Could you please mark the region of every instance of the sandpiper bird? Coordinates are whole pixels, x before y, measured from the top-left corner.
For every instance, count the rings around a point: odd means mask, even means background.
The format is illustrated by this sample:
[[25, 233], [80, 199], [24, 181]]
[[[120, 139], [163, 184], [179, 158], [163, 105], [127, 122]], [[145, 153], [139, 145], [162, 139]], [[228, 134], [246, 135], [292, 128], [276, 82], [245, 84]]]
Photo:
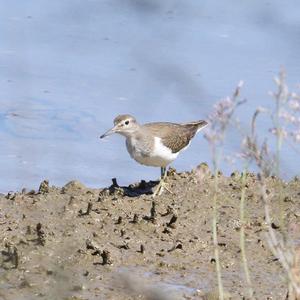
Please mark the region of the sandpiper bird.
[[114, 120], [114, 127], [103, 134], [100, 138], [103, 138], [114, 133], [117, 133], [125, 136], [127, 149], [131, 157], [141, 164], [149, 166], [161, 167], [161, 178], [158, 187], [152, 196], [160, 195], [162, 192], [164, 187], [167, 189], [164, 182], [167, 173], [166, 168], [169, 164], [175, 160], [180, 152], [188, 147], [192, 139], [198, 131], [205, 127], [208, 123], [203, 120], [181, 124], [165, 122], [148, 123], [143, 125], [140, 125], [133, 116], [126, 114], [117, 116]]

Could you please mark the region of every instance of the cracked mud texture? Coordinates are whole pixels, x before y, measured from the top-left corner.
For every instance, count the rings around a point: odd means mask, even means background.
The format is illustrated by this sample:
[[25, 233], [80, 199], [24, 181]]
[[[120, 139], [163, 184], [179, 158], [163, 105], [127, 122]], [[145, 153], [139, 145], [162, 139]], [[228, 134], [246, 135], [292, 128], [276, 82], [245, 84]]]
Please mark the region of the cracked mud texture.
[[[0, 299], [69, 299], [204, 299], [217, 299], [216, 294], [217, 284], [214, 253], [212, 242], [212, 205], [214, 178], [203, 166], [196, 170], [179, 174], [171, 170], [166, 180], [173, 193], [165, 192], [153, 200], [150, 190], [156, 186], [154, 182], [143, 182], [127, 187], [119, 187], [117, 181], [113, 180], [112, 186], [105, 189], [91, 189], [76, 181], [72, 181], [61, 188], [50, 186], [47, 181], [42, 182], [38, 191], [12, 193], [0, 196]], [[248, 174], [246, 193], [246, 248], [249, 267], [256, 299], [284, 299], [287, 292], [285, 274], [280, 264], [270, 251], [265, 236], [264, 206], [259, 193], [259, 184], [254, 174]], [[223, 281], [227, 299], [247, 299], [247, 293], [243, 270], [239, 243], [241, 223], [239, 213], [241, 186], [240, 174], [236, 173], [229, 177], [219, 175], [218, 210], [219, 215], [218, 228], [219, 244]], [[300, 229], [300, 182], [296, 179], [287, 183], [271, 177], [267, 179], [268, 192], [272, 199], [271, 207], [274, 228], [279, 229], [281, 216], [283, 216], [289, 228], [296, 228], [290, 236], [299, 242]], [[279, 189], [282, 196], [285, 201], [279, 201]]]

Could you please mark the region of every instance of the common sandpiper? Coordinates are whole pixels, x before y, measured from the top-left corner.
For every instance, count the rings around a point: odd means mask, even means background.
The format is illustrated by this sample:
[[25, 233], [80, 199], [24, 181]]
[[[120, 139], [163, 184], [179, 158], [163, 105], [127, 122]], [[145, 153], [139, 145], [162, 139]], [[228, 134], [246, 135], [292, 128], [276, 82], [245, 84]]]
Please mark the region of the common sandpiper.
[[114, 120], [114, 127], [106, 132], [100, 137], [101, 139], [111, 134], [116, 133], [123, 135], [126, 139], [126, 146], [129, 153], [132, 158], [141, 164], [149, 166], [160, 167], [161, 169], [161, 178], [159, 184], [152, 196], [161, 195], [163, 188], [167, 188], [164, 181], [166, 177], [166, 167], [176, 159], [179, 153], [188, 147], [193, 137], [208, 124], [205, 120], [201, 120], [192, 122], [184, 123], [157, 122], [140, 125], [134, 117], [128, 114], [126, 114], [117, 116]]

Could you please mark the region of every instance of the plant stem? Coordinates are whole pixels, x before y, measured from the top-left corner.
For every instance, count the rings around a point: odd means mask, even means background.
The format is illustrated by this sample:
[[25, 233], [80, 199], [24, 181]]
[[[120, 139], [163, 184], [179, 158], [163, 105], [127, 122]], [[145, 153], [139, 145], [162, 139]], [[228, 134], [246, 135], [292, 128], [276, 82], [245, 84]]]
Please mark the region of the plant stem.
[[[291, 257], [293, 257], [293, 255], [287, 247], [287, 243], [283, 240], [283, 235], [281, 239], [280, 235], [276, 235], [275, 231], [272, 227], [271, 223], [272, 223], [271, 219], [270, 210], [270, 201], [267, 195], [266, 190], [266, 185], [264, 179], [261, 179], [260, 182], [261, 194], [264, 204], [265, 218], [268, 232], [267, 235], [267, 240], [269, 244], [271, 250], [274, 256], [278, 258], [282, 266], [286, 271], [289, 282], [289, 290], [293, 289], [296, 294], [297, 295], [300, 295], [300, 286], [299, 279], [293, 270], [292, 264], [295, 261], [291, 261]], [[295, 299], [298, 299], [296, 295]], [[295, 298], [290, 298], [293, 299]]]
[[242, 183], [241, 197], [240, 206], [240, 218], [241, 222], [240, 239], [240, 245], [242, 260], [245, 276], [248, 289], [249, 299], [254, 299], [254, 294], [252, 286], [252, 284], [249, 271], [248, 262], [246, 254], [245, 243], [245, 216], [244, 214], [245, 210], [245, 205], [246, 185], [246, 171], [247, 169], [245, 168], [242, 174], [242, 179], [241, 177]]
[[279, 178], [280, 176], [280, 153], [282, 142], [282, 134], [279, 120], [280, 116], [280, 105], [281, 107], [280, 98], [280, 93], [276, 100], [276, 113], [275, 118], [276, 136], [276, 167], [275, 172], [277, 177]]
[[[280, 121], [280, 114], [282, 105], [287, 101], [285, 93], [285, 75], [283, 71], [281, 71], [279, 75], [279, 79], [278, 92], [276, 96], [276, 108], [275, 115], [274, 120], [275, 118], [276, 140], [276, 166], [275, 173], [278, 179], [280, 178], [280, 156], [283, 139], [282, 127]], [[278, 190], [280, 209], [280, 228], [283, 235], [284, 239], [286, 238], [285, 229], [284, 203], [282, 192], [282, 187], [283, 186], [279, 185], [279, 192]]]
[[213, 237], [214, 253], [216, 264], [217, 279], [218, 283], [219, 300], [224, 300], [224, 294], [222, 281], [221, 270], [221, 266], [220, 261], [218, 244], [217, 229], [217, 218], [218, 220], [217, 211], [217, 203], [218, 183], [218, 169], [217, 164], [218, 166], [217, 160], [218, 162], [216, 151], [213, 151], [214, 153], [214, 183], [213, 207], [213, 218], [212, 222], [213, 232]]

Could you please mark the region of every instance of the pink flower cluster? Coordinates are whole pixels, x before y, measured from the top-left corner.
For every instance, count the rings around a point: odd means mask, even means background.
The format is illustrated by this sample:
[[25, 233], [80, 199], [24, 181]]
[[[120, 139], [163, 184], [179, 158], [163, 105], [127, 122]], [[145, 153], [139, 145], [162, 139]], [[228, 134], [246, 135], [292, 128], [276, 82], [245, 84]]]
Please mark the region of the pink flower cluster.
[[271, 94], [275, 101], [276, 101], [278, 117], [282, 122], [275, 127], [277, 128], [271, 128], [270, 131], [272, 133], [283, 138], [292, 138], [295, 143], [300, 143], [300, 95], [294, 92], [289, 92], [285, 79], [285, 72], [281, 71], [278, 78], [275, 78], [275, 82], [277, 86], [277, 92]]
[[208, 117], [209, 123], [209, 127], [205, 134], [205, 138], [212, 144], [219, 144], [223, 142], [224, 138], [225, 132], [231, 121], [234, 113], [237, 107], [241, 104], [245, 102], [245, 100], [239, 101], [238, 97], [240, 93], [240, 90], [243, 85], [243, 81], [240, 81], [234, 93], [231, 97], [227, 97], [223, 99], [216, 103], [213, 107], [213, 111]]
[[292, 137], [292, 138], [296, 143], [300, 143], [300, 97], [299, 95], [295, 93], [290, 93], [289, 96], [287, 103], [287, 107], [280, 112], [280, 118], [284, 120], [285, 124], [286, 137]]

